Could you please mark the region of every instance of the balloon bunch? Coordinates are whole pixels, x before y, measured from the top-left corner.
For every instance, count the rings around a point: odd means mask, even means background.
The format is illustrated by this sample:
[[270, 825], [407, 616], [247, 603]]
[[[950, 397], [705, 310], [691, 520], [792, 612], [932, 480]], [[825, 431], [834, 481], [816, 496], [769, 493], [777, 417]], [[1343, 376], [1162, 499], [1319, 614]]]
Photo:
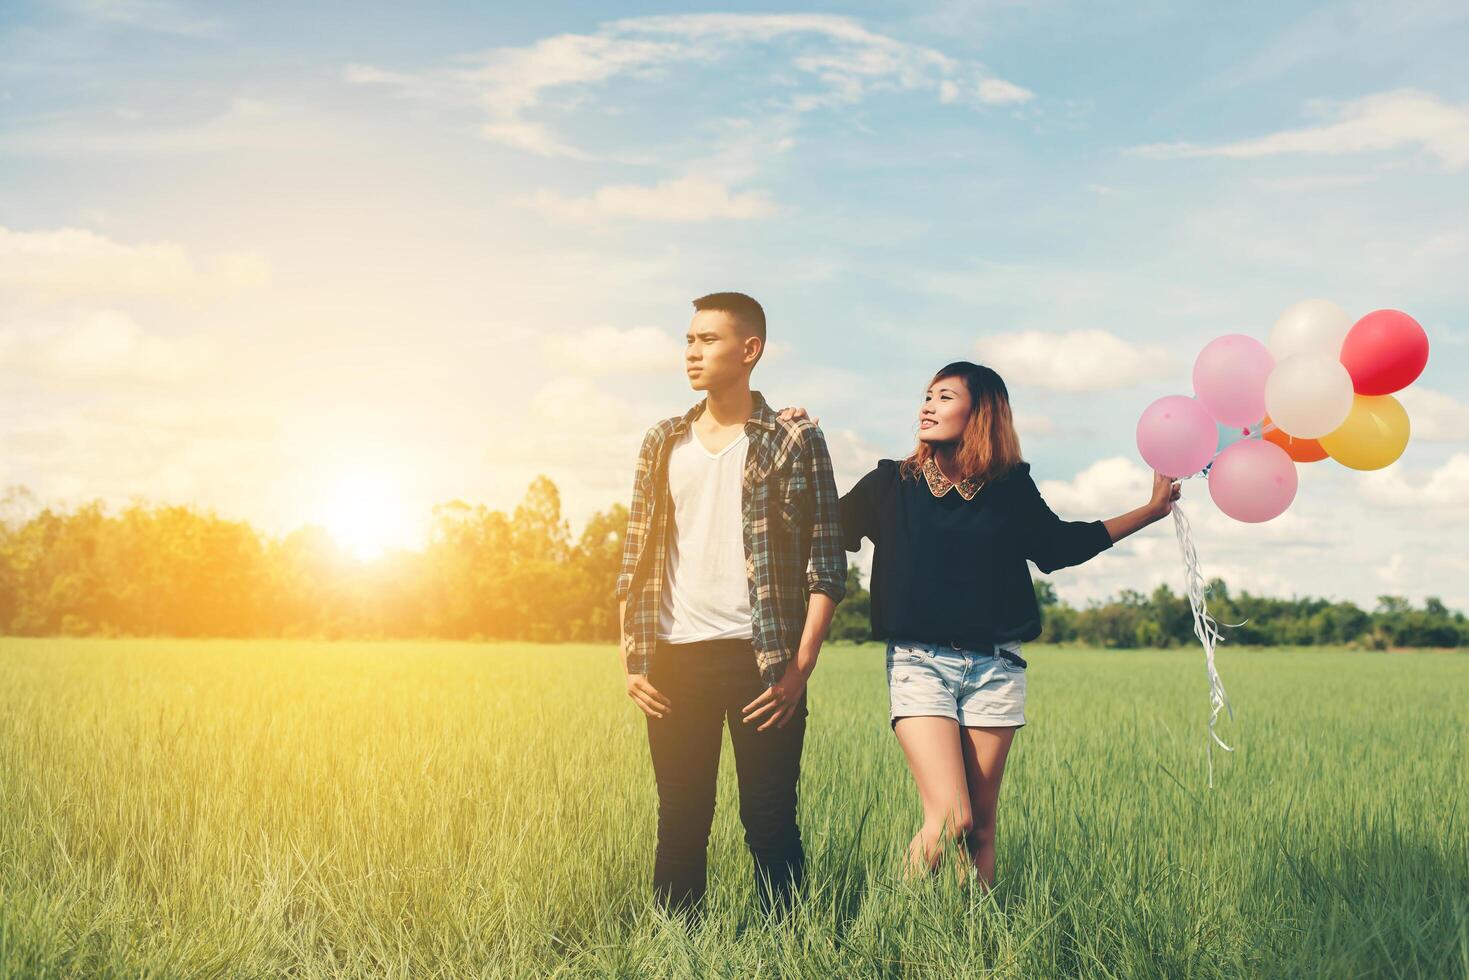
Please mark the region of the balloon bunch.
[[[1138, 448], [1145, 461], [1161, 474], [1177, 478], [1205, 475], [1213, 501], [1228, 517], [1257, 524], [1277, 517], [1289, 507], [1297, 491], [1296, 465], [1330, 458], [1357, 470], [1379, 469], [1392, 463], [1404, 452], [1410, 433], [1408, 414], [1392, 395], [1417, 379], [1428, 359], [1428, 340], [1419, 323], [1397, 310], [1378, 310], [1353, 323], [1346, 312], [1330, 301], [1315, 299], [1293, 304], [1277, 320], [1266, 345], [1244, 334], [1223, 335], [1204, 346], [1193, 368], [1194, 397], [1169, 394], [1146, 407], [1135, 430]], [[1214, 730], [1222, 711], [1234, 715], [1215, 662], [1215, 649], [1224, 637], [1207, 607], [1205, 581], [1184, 509], [1176, 504], [1172, 512], [1185, 572], [1185, 583], [1196, 634], [1204, 650], [1210, 702], [1207, 747], [1209, 786], [1213, 786], [1212, 745], [1234, 751]]]
[[1345, 310], [1327, 300], [1315, 299], [1293, 304], [1277, 319], [1267, 345], [1242, 333], [1218, 337], [1203, 348], [1193, 366], [1194, 397], [1169, 394], [1146, 407], [1135, 430], [1139, 452], [1153, 469], [1176, 478], [1205, 474], [1212, 499], [1224, 514], [1242, 522], [1259, 523], [1276, 518], [1291, 505], [1297, 490], [1296, 465], [1331, 458], [1355, 470], [1375, 470], [1393, 463], [1406, 448], [1410, 432], [1409, 415], [1393, 395], [1419, 377], [1428, 359], [1428, 338], [1419, 323], [1397, 310], [1376, 310], [1353, 323]]

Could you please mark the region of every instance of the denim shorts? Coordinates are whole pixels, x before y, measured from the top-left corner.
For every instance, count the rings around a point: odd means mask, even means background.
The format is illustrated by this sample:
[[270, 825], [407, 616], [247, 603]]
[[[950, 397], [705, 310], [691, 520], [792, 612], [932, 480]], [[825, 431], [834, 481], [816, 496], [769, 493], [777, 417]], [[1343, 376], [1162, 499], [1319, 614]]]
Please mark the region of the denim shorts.
[[899, 717], [934, 716], [952, 718], [965, 727], [1019, 727], [1025, 725], [1026, 668], [997, 654], [1000, 649], [1019, 655], [1020, 643], [1008, 642], [986, 651], [959, 649], [950, 645], [892, 640], [886, 649], [891, 723], [895, 726]]

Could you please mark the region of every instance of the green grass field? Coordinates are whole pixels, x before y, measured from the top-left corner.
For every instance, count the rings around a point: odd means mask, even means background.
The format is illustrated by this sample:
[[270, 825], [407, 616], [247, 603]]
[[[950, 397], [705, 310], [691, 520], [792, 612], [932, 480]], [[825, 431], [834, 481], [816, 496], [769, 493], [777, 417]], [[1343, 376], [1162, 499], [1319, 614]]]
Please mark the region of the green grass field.
[[1220, 729], [1238, 751], [1215, 754], [1216, 789], [1205, 786], [1206, 687], [1200, 651], [1097, 653], [1030, 646], [1030, 725], [1018, 736], [1001, 799], [998, 890], [984, 897], [949, 878], [904, 883], [899, 857], [918, 820], [917, 798], [887, 722], [880, 647], [828, 647], [814, 681], [801, 799], [810, 888], [793, 917], [774, 925], [758, 917], [735, 809], [732, 757], [726, 752], [711, 853], [711, 913], [695, 932], [658, 918], [648, 903], [655, 798], [641, 717], [624, 695], [611, 648], [504, 645], [42, 640], [0, 639], [0, 974], [14, 976], [731, 976], [1462, 977], [1469, 973], [1469, 848], [1464, 731], [1469, 699], [1469, 656], [1224, 650], [1219, 661], [1238, 716]]

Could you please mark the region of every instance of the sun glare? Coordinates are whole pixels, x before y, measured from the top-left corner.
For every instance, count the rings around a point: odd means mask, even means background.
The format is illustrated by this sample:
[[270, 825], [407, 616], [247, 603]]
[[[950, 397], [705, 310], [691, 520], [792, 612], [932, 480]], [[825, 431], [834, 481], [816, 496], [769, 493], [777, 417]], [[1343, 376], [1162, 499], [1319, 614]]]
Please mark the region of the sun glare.
[[319, 514], [319, 522], [342, 548], [361, 561], [375, 561], [388, 547], [412, 547], [412, 522], [400, 487], [391, 474], [382, 471], [354, 470], [342, 473], [334, 479], [325, 492]]

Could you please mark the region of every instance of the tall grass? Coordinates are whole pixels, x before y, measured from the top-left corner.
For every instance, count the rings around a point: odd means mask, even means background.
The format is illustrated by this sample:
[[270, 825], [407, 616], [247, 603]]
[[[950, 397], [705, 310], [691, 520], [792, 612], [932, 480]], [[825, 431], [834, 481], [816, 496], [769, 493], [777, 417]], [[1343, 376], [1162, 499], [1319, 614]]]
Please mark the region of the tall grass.
[[947, 876], [904, 883], [899, 857], [918, 820], [917, 798], [887, 723], [880, 648], [830, 647], [813, 682], [801, 806], [810, 875], [805, 899], [783, 923], [759, 918], [737, 818], [732, 760], [726, 752], [711, 852], [711, 910], [697, 930], [660, 919], [648, 902], [655, 800], [644, 731], [609, 648], [500, 645], [38, 640], [0, 640], [0, 973], [18, 976], [755, 976], [1437, 977], [1469, 975], [1469, 868], [1464, 727], [1469, 701], [1469, 658], [1454, 655], [1224, 650], [1219, 658], [1238, 716], [1221, 729], [1238, 751], [1215, 754], [1216, 789], [1205, 787], [1202, 727], [1208, 702], [1197, 652], [1099, 653], [1030, 647], [1030, 725], [1017, 736], [1000, 805], [998, 890], [986, 897]]

